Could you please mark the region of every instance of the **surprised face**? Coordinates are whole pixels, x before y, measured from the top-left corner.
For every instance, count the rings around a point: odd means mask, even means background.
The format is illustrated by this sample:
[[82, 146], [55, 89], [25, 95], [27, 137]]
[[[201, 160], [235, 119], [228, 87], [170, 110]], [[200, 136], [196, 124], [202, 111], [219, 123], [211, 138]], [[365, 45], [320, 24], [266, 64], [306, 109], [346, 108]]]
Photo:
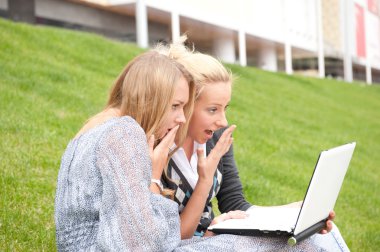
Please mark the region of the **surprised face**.
[[228, 125], [225, 113], [230, 101], [231, 97], [231, 83], [219, 82], [214, 83], [210, 83], [205, 85], [200, 95], [195, 103], [193, 114], [190, 122], [188, 134], [187, 136], [191, 138], [197, 142], [201, 144], [205, 143], [212, 138], [214, 132], [219, 129]]
[[162, 128], [159, 133], [158, 139], [162, 139], [171, 129], [180, 124], [185, 124], [186, 120], [184, 113], [184, 106], [188, 103], [189, 99], [189, 87], [187, 82], [186, 79], [182, 77], [178, 82], [172, 101], [170, 110], [166, 117], [165, 122]]

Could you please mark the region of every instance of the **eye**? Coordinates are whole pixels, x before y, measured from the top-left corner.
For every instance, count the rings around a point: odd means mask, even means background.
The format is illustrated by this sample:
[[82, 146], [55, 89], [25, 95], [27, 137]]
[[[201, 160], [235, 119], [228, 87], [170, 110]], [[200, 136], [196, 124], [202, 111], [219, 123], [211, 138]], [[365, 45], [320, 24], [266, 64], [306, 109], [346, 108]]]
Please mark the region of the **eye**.
[[229, 104], [225, 106], [224, 110], [226, 111], [228, 109], [229, 105]]
[[208, 108], [208, 112], [212, 114], [214, 114], [217, 110], [218, 109], [214, 107], [212, 108]]
[[175, 110], [181, 105], [177, 104], [173, 104], [172, 106], [172, 110]]

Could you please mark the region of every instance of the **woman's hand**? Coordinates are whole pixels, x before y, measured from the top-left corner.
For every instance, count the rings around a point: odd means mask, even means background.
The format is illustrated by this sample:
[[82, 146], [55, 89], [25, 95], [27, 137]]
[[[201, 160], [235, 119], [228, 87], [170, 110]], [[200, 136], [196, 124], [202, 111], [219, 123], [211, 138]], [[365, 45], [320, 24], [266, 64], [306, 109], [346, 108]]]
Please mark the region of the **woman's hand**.
[[[320, 231], [319, 233], [321, 234], [325, 234], [329, 233], [332, 229], [333, 228], [333, 224], [332, 222], [335, 218], [335, 213], [336, 212], [332, 211], [329, 213], [328, 220], [326, 222], [325, 228]], [[278, 206], [281, 207], [301, 207], [303, 201], [297, 201], [299, 202], [294, 202], [286, 205]]]
[[199, 182], [204, 182], [208, 184], [212, 185], [214, 175], [218, 164], [222, 156], [228, 151], [231, 146], [233, 142], [232, 133], [235, 129], [237, 125], [232, 125], [224, 131], [214, 148], [211, 151], [207, 158], [204, 158], [204, 153], [203, 149], [197, 149], [198, 163], [198, 168]]
[[152, 178], [155, 179], [160, 179], [164, 168], [167, 164], [168, 159], [168, 155], [171, 150], [170, 148], [173, 146], [176, 134], [178, 130], [179, 126], [178, 124], [177, 126], [173, 128], [164, 136], [159, 144], [154, 148], [155, 139], [154, 135], [150, 136], [148, 141], [149, 147], [149, 151], [150, 157], [152, 161]]
[[[329, 214], [327, 222], [326, 220], [326, 225], [324, 229], [323, 229], [318, 233], [322, 234], [326, 234], [330, 232], [332, 230], [333, 226], [332, 222], [335, 218], [335, 213], [336, 212], [332, 211]], [[283, 205], [286, 207], [301, 207], [302, 203], [302, 201], [297, 202], [291, 203], [287, 205]]]
[[[321, 234], [325, 234], [329, 233], [332, 229], [333, 228], [333, 224], [332, 222], [335, 218], [336, 215], [334, 211], [331, 211], [329, 214], [328, 218], [326, 222], [325, 228], [320, 231], [319, 233]], [[270, 206], [273, 207], [280, 207], [293, 208], [297, 208], [301, 207], [303, 201], [297, 201], [299, 202], [294, 202], [289, 204], [277, 206]], [[259, 206], [254, 206], [257, 207], [261, 207]], [[249, 211], [248, 209], [247, 211]]]
[[333, 228], [333, 224], [332, 222], [335, 218], [336, 215], [334, 211], [332, 211], [329, 214], [327, 222], [326, 220], [326, 225], [325, 229], [322, 229], [319, 233], [321, 234], [325, 234], [329, 233], [332, 229]]
[[[249, 216], [247, 214], [245, 211], [238, 210], [234, 210], [236, 211], [231, 211], [227, 213], [224, 213], [214, 218], [210, 225], [214, 225], [218, 223], [222, 222], [229, 219], [243, 219]], [[211, 236], [216, 235], [212, 232], [207, 230], [204, 236]]]

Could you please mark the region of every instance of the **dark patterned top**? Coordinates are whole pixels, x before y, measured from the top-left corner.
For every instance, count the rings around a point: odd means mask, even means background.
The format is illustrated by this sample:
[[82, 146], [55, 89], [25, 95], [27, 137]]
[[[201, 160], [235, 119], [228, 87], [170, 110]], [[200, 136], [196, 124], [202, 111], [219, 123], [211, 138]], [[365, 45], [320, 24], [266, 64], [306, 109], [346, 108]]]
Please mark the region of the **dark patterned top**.
[[[170, 189], [175, 190], [174, 199], [179, 205], [179, 212], [181, 213], [184, 208], [189, 200], [193, 192], [193, 188], [172, 158], [169, 162], [168, 169], [167, 173], [169, 178], [180, 178], [180, 180], [174, 179], [172, 180], [164, 179], [165, 188], [166, 187]], [[218, 169], [217, 169], [214, 175], [213, 185], [209, 193], [200, 221], [196, 230], [194, 234], [196, 236], [203, 236], [211, 222], [214, 217], [214, 214], [212, 208], [212, 203], [211, 201], [219, 191], [222, 179], [222, 175]]]

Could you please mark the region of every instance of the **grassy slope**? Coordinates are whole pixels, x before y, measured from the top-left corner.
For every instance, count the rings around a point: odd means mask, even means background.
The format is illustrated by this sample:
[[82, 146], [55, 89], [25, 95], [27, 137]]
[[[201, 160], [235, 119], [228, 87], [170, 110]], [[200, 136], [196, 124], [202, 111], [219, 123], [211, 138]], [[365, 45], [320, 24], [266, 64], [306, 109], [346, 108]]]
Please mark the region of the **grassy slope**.
[[[126, 62], [141, 51], [134, 46], [110, 41], [97, 36], [69, 31], [16, 24], [0, 19], [0, 165], [1, 207], [0, 218], [0, 250], [23, 251], [45, 250], [50, 251], [55, 249], [54, 218], [54, 197], [56, 180], [61, 156], [68, 142], [88, 117], [98, 111], [104, 105], [109, 87]], [[255, 69], [230, 66], [234, 73], [238, 75], [229, 112], [229, 122], [239, 125], [235, 135], [235, 152], [247, 198], [254, 204], [281, 204], [302, 199], [307, 184], [319, 151], [353, 140], [359, 142], [335, 209], [338, 216], [336, 221], [350, 248], [354, 251], [375, 251], [380, 245], [379, 203], [380, 123], [379, 119], [380, 103], [380, 87], [341, 83], [335, 81], [296, 77], [264, 72]]]

